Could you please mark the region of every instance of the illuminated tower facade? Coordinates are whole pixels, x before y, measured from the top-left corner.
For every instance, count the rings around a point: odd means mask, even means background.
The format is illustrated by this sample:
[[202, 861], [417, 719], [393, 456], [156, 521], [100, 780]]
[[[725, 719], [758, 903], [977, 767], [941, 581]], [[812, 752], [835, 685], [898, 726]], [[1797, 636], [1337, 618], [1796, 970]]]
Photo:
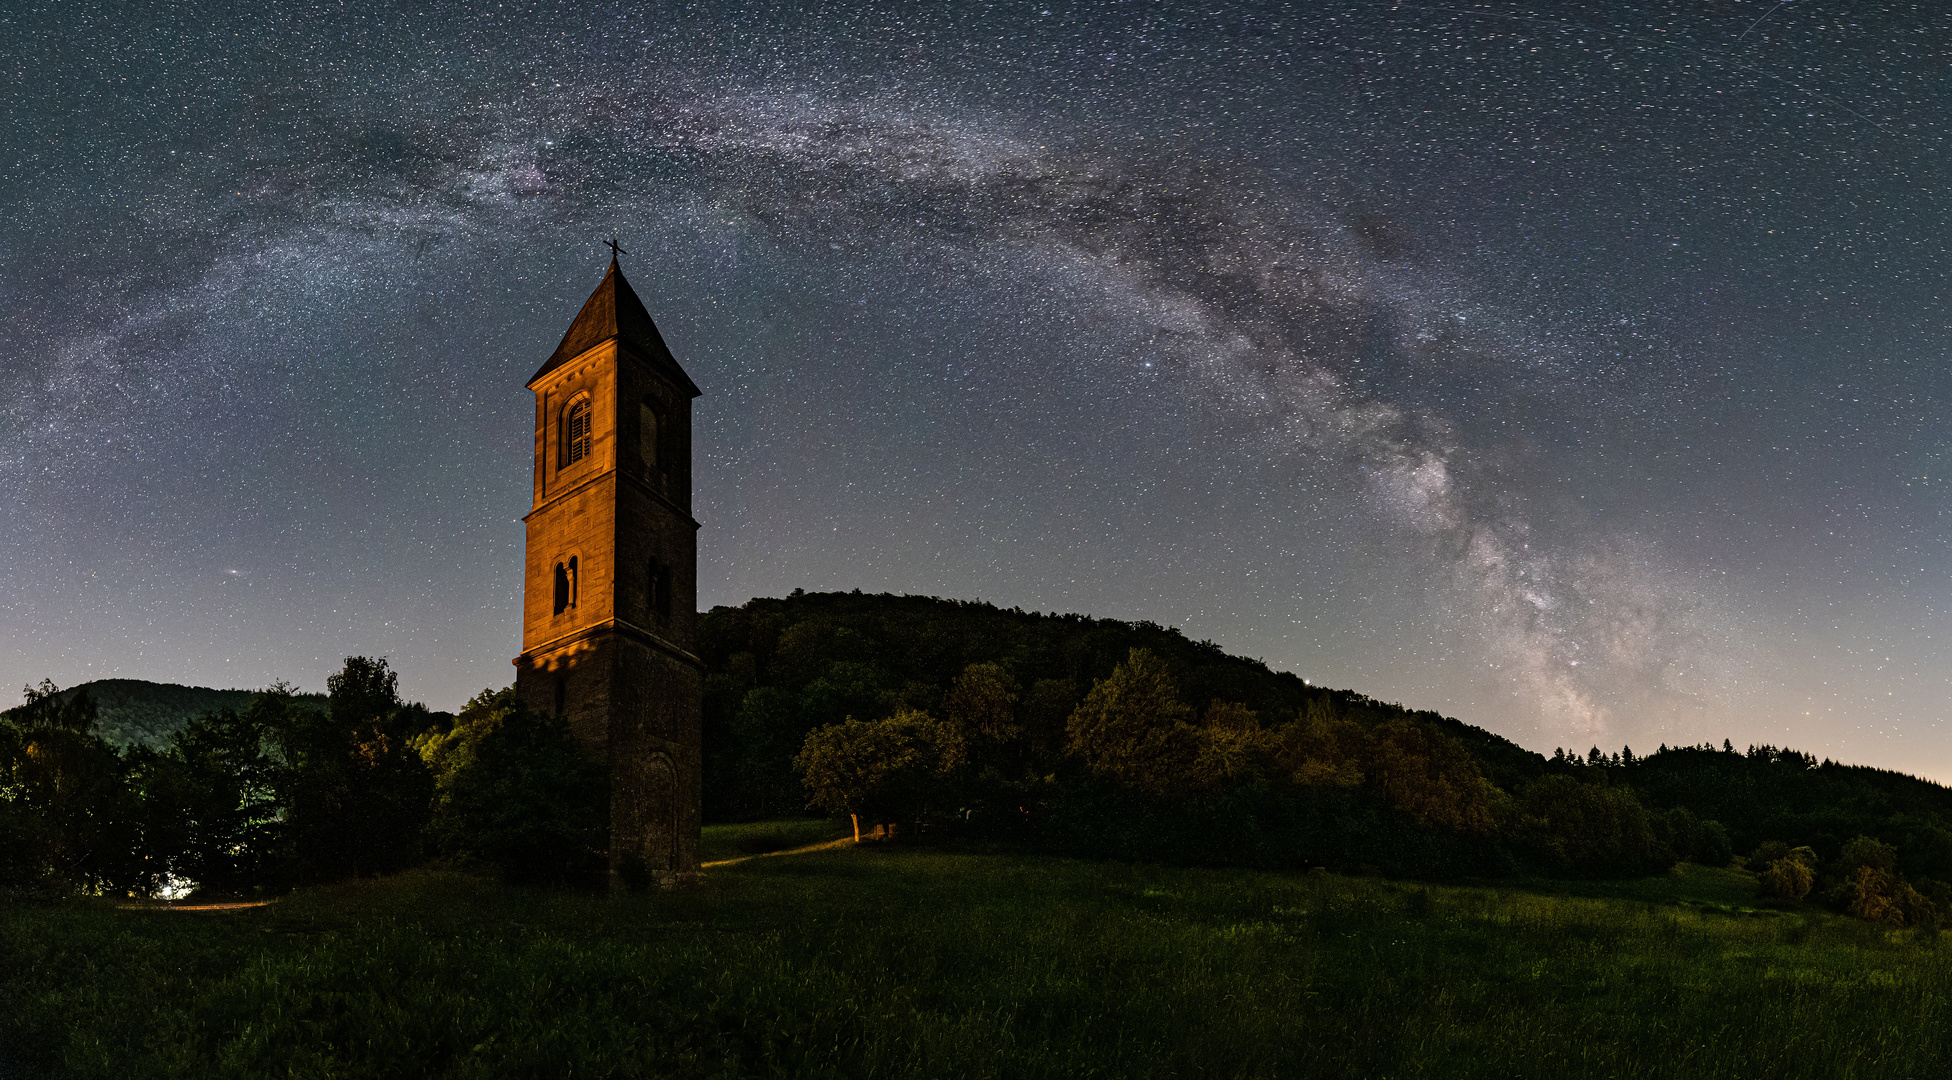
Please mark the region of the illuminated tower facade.
[[535, 398], [532, 510], [527, 514], [522, 654], [515, 659], [518, 695], [529, 708], [562, 716], [573, 734], [607, 770], [610, 784], [610, 867], [613, 878], [637, 874], [666, 881], [695, 872], [700, 819], [702, 666], [694, 649], [697, 522], [691, 516], [691, 401], [701, 393], [678, 364], [614, 259], [552, 355], [527, 384]]

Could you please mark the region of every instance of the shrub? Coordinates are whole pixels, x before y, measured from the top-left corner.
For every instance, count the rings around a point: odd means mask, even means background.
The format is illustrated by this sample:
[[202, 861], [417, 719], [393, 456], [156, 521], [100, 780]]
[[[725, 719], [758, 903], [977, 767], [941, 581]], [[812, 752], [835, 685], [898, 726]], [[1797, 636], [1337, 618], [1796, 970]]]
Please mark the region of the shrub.
[[1795, 858], [1786, 857], [1773, 860], [1758, 876], [1758, 896], [1762, 898], [1800, 902], [1809, 894], [1815, 882], [1815, 872], [1811, 866]]
[[1838, 876], [1837, 883], [1827, 891], [1827, 900], [1855, 917], [1896, 927], [1933, 925], [1938, 920], [1938, 911], [1933, 902], [1907, 882], [1898, 870], [1896, 849], [1871, 836], [1860, 835], [1844, 845], [1833, 870]]

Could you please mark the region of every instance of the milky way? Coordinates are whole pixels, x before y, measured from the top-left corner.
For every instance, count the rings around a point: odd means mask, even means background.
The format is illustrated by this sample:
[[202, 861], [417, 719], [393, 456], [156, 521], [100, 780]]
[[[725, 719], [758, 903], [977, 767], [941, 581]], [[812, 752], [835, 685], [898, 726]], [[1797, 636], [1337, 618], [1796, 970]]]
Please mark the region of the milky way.
[[0, 531], [9, 684], [122, 676], [227, 686], [320, 682], [344, 654], [381, 653], [437, 708], [510, 678], [531, 411], [521, 382], [549, 351], [621, 236], [625, 267], [698, 384], [702, 605], [824, 587], [937, 594], [1167, 623], [1311, 679], [1461, 716], [1537, 748], [1734, 739], [1952, 776], [1943, 469], [1952, 471], [1944, 256], [1947, 15], [1927, 7], [1730, 3], [1580, 13], [1515, 5], [1246, 8], [1177, 17], [1114, 6], [1021, 5], [953, 12], [627, 9], [204, 11], [147, 24], [70, 7], [8, 18], [7, 101], [0, 469], [17, 498]]

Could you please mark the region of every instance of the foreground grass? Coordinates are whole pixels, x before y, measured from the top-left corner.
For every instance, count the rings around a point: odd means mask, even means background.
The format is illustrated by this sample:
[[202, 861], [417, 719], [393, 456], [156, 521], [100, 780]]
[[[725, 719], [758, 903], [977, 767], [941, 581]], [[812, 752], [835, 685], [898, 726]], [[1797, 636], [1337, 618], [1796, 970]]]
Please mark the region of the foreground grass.
[[713, 873], [699, 889], [627, 899], [507, 888], [438, 872], [300, 893], [272, 907], [225, 915], [121, 911], [99, 903], [0, 906], [0, 1010], [24, 1065], [73, 1076], [500, 1076], [1081, 1077], [1087, 1076], [1664, 1077], [1939, 1076], [1952, 1057], [1952, 954], [1931, 940], [1816, 913], [1748, 912], [1744, 877], [1714, 870], [1572, 895], [1513, 888], [1415, 886], [1378, 880], [1173, 869], [928, 850], [848, 849], [748, 861]]

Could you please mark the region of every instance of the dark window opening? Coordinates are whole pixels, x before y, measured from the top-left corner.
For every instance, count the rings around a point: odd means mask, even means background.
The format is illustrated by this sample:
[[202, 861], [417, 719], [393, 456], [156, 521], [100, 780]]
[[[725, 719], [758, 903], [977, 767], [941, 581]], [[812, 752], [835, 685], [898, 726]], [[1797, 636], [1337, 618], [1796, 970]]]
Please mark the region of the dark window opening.
[[579, 399], [570, 405], [565, 415], [562, 466], [567, 467], [589, 456], [591, 441], [592, 413], [590, 402], [586, 399]]
[[639, 417], [640, 452], [647, 470], [654, 475], [660, 474], [663, 467], [662, 456], [660, 452], [661, 425], [657, 411], [649, 404], [640, 404]]
[[649, 561], [647, 575], [647, 610], [652, 619], [661, 622], [669, 619], [671, 612], [671, 568], [654, 558]]
[[567, 609], [575, 606], [577, 602], [578, 559], [572, 556], [564, 563], [560, 562], [555, 565], [553, 576], [553, 612], [559, 615]]

